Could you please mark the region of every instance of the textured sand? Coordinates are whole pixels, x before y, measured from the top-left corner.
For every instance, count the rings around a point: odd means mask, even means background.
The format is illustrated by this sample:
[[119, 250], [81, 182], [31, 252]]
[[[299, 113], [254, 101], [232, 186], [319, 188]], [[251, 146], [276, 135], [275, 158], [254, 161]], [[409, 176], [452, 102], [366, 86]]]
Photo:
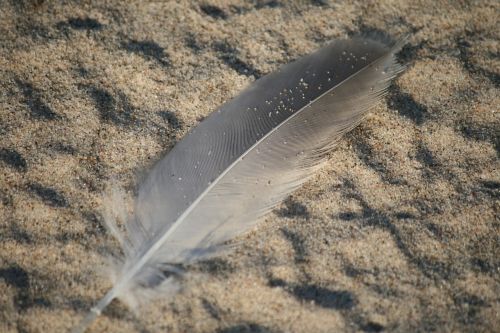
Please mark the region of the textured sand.
[[119, 302], [114, 302], [88, 332], [376, 332], [381, 331], [498, 332], [500, 325], [500, 225], [499, 221], [500, 163], [499, 71], [500, 6], [497, 1], [384, 1], [372, 6], [363, 1], [209, 1], [205, 2], [0, 0], [0, 332], [66, 332], [110, 286], [108, 279], [96, 274], [109, 238], [102, 226], [102, 191], [115, 180], [130, 190], [144, 171], [202, 118], [258, 77], [337, 38], [346, 38], [358, 32], [382, 31], [393, 36], [412, 34], [400, 57], [410, 67], [396, 82], [386, 100], [340, 144], [327, 167], [264, 220], [257, 230], [238, 239], [241, 243], [235, 253], [191, 267], [201, 275], [187, 282], [185, 290], [172, 299], [157, 302], [135, 316]]

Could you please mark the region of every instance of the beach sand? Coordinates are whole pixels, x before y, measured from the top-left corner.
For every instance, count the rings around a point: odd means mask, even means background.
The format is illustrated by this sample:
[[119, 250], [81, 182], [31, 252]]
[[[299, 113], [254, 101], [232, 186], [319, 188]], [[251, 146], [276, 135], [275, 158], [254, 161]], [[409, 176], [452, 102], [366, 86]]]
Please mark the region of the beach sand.
[[324, 169], [265, 218], [255, 230], [239, 238], [234, 252], [189, 267], [195, 273], [175, 297], [159, 300], [135, 314], [115, 300], [87, 332], [305, 332], [498, 332], [500, 325], [500, 162], [499, 71], [500, 7], [498, 1], [381, 1], [371, 5], [364, 1], [177, 1], [83, 1], [0, 0], [0, 332], [67, 332], [111, 286], [107, 276], [99, 273], [108, 246], [115, 244], [103, 226], [103, 192], [114, 182], [132, 192], [139, 178], [186, 133], [220, 105], [256, 79], [334, 39], [348, 38], [358, 33], [383, 33], [396, 37], [411, 35], [399, 58], [409, 68], [392, 86], [388, 95], [355, 130], [344, 138]]

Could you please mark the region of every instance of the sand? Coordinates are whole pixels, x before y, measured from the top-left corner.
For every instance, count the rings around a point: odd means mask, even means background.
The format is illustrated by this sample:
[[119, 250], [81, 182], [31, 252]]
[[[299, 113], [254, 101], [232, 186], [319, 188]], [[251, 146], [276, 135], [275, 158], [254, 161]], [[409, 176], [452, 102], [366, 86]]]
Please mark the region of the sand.
[[138, 179], [191, 128], [221, 104], [256, 79], [336, 38], [347, 38], [359, 32], [383, 32], [395, 37], [410, 33], [410, 40], [399, 56], [409, 69], [396, 81], [385, 100], [376, 106], [361, 126], [345, 137], [324, 169], [265, 218], [257, 229], [240, 238], [235, 252], [190, 267], [195, 274], [175, 298], [159, 300], [135, 314], [115, 300], [88, 332], [409, 332], [498, 332], [500, 325], [500, 285], [499, 160], [500, 6], [497, 1], [383, 1], [373, 4], [363, 1], [180, 1], [78, 1], [0, 0], [0, 332], [66, 332], [111, 287], [108, 278], [98, 273], [108, 244], [114, 244], [102, 225], [103, 191], [114, 181], [132, 192]]

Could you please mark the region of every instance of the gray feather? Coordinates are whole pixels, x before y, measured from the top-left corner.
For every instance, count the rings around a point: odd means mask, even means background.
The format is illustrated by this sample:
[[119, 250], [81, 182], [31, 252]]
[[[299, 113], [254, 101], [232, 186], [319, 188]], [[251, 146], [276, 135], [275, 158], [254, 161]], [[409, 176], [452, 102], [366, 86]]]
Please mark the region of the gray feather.
[[257, 81], [235, 98], [219, 108], [182, 139], [151, 171], [139, 188], [133, 215], [127, 220], [127, 234], [118, 236], [126, 254], [113, 289], [93, 310], [98, 314], [114, 297], [122, 298], [132, 305], [146, 301], [164, 291], [175, 291], [176, 276], [165, 272], [176, 273], [174, 264], [192, 262], [218, 253], [224, 243], [254, 226], [257, 221], [308, 179], [325, 160], [327, 153], [333, 149], [342, 135], [357, 125], [369, 109], [384, 96], [391, 81], [403, 68], [394, 58], [402, 43], [391, 46], [375, 40], [359, 39], [336, 41], [310, 55], [304, 57]]

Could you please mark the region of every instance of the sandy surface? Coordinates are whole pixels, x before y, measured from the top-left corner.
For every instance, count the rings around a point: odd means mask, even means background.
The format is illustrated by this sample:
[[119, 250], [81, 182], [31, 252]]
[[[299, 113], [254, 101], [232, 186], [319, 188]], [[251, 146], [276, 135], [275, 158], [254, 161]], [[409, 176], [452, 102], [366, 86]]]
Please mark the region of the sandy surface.
[[412, 35], [400, 58], [410, 66], [363, 124], [345, 138], [325, 169], [272, 213], [268, 215], [257, 230], [242, 237], [235, 253], [191, 267], [201, 274], [187, 282], [185, 290], [172, 299], [156, 302], [135, 316], [119, 302], [114, 302], [89, 332], [372, 332], [387, 331], [492, 332], [500, 328], [499, 113], [499, 8], [498, 1], [386, 1], [371, 6], [362, 1], [208, 1], [204, 3], [155, 1], [83, 1], [0, 0], [0, 332], [66, 332], [110, 286], [109, 281], [94, 272], [101, 266], [105, 245], [111, 240], [102, 227], [102, 191], [115, 180], [130, 190], [147, 168], [205, 116], [257, 78], [335, 38], [346, 38], [358, 32], [383, 31], [393, 36]]

